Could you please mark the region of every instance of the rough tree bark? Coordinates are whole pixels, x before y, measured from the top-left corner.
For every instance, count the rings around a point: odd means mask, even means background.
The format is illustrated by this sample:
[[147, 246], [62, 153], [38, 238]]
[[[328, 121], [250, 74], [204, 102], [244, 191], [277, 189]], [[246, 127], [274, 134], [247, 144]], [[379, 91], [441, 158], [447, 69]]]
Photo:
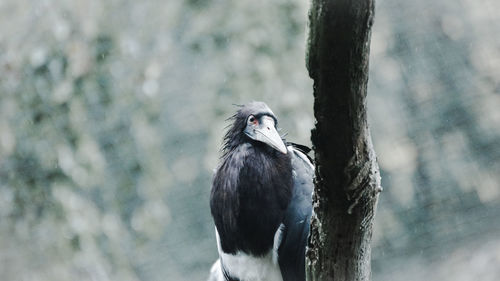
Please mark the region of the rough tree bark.
[[379, 192], [381, 191], [379, 171], [366, 118], [366, 98], [368, 75], [369, 44], [374, 13], [374, 0], [313, 0], [309, 15], [310, 25], [307, 64], [310, 76], [314, 81], [314, 109], [317, 122], [312, 134], [316, 163], [315, 189], [313, 199], [314, 212], [311, 223], [311, 229], [306, 257], [307, 263], [307, 280], [331, 281], [370, 280], [371, 274], [370, 266], [372, 226]]

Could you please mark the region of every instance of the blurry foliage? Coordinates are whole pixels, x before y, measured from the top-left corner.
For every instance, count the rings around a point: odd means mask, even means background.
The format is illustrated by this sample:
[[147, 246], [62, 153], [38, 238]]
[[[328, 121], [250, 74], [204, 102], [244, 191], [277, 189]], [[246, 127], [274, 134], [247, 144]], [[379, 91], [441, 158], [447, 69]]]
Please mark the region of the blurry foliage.
[[[309, 136], [313, 124], [311, 83], [303, 65], [308, 1], [245, 1], [205, 0], [175, 1], [20, 0], [0, 2], [0, 250], [0, 274], [7, 280], [203, 280], [217, 255], [208, 204], [211, 173], [216, 164], [226, 120], [235, 110], [234, 105], [253, 100], [265, 100], [277, 114], [288, 139], [310, 145]], [[498, 13], [500, 6], [496, 1], [407, 2], [379, 0], [372, 39], [369, 110], [373, 137], [383, 175], [384, 188], [376, 221], [373, 255], [374, 280], [494, 280], [498, 279], [500, 194], [500, 49]]]

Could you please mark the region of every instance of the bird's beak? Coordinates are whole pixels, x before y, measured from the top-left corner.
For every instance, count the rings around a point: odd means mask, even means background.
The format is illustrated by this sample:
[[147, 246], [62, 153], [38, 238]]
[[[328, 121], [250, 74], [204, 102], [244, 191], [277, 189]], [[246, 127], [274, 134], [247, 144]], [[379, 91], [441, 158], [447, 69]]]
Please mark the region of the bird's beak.
[[287, 154], [287, 149], [282, 139], [275, 128], [274, 124], [274, 120], [270, 118], [265, 118], [265, 116], [262, 120], [261, 124], [250, 132], [245, 133], [254, 140], [262, 142], [283, 153], [283, 154]]

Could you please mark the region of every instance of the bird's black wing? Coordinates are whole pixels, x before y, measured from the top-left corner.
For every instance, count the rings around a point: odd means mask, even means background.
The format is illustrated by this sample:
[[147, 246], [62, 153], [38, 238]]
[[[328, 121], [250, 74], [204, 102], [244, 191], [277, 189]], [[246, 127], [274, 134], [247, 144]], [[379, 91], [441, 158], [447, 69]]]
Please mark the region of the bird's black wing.
[[314, 165], [314, 163], [313, 159], [309, 156], [309, 152], [310, 152], [313, 150], [307, 146], [291, 142], [287, 142], [286, 145], [287, 147], [292, 146], [292, 147], [295, 151], [302, 152], [303, 155], [305, 155], [311, 164]]
[[309, 227], [312, 210], [312, 199], [314, 168], [312, 162], [303, 149], [293, 144], [287, 147], [291, 153], [294, 181], [294, 187], [292, 199], [287, 210], [283, 223], [284, 226], [281, 235], [281, 242], [278, 251], [278, 261], [282, 275], [284, 281], [305, 281], [305, 249], [309, 231]]

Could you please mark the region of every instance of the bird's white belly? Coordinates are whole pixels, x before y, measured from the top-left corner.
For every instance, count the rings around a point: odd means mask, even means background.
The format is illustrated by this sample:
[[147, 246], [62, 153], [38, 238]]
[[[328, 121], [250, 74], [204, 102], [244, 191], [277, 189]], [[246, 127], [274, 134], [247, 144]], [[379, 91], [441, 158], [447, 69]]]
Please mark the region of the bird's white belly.
[[[277, 258], [276, 253], [272, 254], [278, 248], [269, 251], [265, 256], [259, 257], [252, 256], [242, 252], [238, 252], [235, 254], [228, 254], [223, 252], [220, 245], [219, 235], [216, 230], [217, 247], [218, 245], [219, 256], [225, 269], [230, 276], [243, 281], [283, 281], [279, 266], [277, 262]], [[275, 237], [275, 243], [278, 242]], [[276, 236], [279, 236], [279, 231]]]
[[235, 255], [223, 254], [221, 258], [225, 268], [229, 275], [245, 281], [283, 281], [278, 265], [273, 263], [271, 253], [262, 257], [254, 257], [240, 252]]

